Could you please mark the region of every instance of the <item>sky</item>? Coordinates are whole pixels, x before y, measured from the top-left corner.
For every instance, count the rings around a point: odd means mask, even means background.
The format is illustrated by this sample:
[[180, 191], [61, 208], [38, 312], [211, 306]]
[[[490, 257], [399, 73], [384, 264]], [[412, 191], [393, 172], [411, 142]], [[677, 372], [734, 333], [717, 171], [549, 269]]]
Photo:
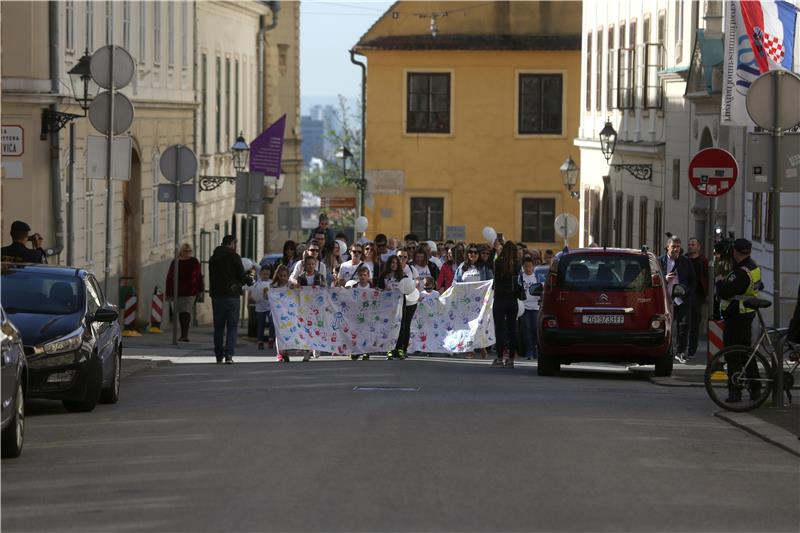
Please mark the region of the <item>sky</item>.
[[[301, 113], [306, 114], [312, 105], [321, 104], [335, 105], [339, 94], [354, 99], [360, 96], [361, 69], [350, 61], [349, 51], [361, 37], [393, 3], [384, 1], [356, 1], [340, 0], [336, 1], [302, 0], [300, 15], [300, 58], [301, 80]], [[356, 57], [363, 61], [364, 57]]]

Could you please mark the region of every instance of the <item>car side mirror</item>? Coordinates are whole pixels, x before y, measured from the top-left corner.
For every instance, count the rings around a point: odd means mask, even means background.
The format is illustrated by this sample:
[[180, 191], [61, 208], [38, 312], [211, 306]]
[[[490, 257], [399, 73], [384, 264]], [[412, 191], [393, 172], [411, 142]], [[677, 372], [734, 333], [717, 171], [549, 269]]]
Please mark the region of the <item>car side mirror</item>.
[[543, 290], [543, 285], [540, 283], [536, 283], [530, 286], [529, 293], [533, 296], [539, 297], [542, 296]]
[[116, 310], [107, 308], [99, 308], [94, 314], [91, 321], [98, 322], [115, 322], [118, 318], [118, 313]]
[[672, 293], [672, 298], [683, 298], [686, 296], [686, 292], [685, 288], [681, 285], [680, 284], [676, 284], [673, 288]]

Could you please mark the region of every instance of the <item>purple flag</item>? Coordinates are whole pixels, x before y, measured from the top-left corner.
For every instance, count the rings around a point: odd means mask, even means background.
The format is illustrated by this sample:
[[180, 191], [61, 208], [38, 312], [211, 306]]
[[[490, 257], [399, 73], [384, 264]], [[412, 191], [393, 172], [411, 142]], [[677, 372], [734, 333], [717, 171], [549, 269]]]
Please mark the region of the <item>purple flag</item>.
[[251, 172], [261, 172], [266, 176], [279, 177], [281, 173], [281, 165], [286, 116], [285, 114], [265, 130], [254, 140], [250, 143], [250, 155], [249, 168]]

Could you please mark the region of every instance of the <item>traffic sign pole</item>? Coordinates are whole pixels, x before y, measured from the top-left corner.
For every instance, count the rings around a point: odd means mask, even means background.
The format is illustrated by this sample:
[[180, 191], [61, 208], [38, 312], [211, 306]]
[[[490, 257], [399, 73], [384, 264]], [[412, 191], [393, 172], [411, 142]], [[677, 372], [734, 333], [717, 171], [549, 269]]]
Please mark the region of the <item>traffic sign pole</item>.
[[[780, 280], [781, 236], [780, 199], [782, 188], [783, 176], [779, 169], [781, 158], [781, 143], [783, 135], [783, 128], [779, 127], [780, 116], [778, 103], [781, 96], [780, 86], [784, 70], [775, 70], [773, 83], [774, 93], [774, 99], [772, 103], [774, 122], [776, 126], [773, 130], [773, 174], [774, 174], [772, 199], [773, 205], [773, 327], [780, 328]], [[783, 358], [782, 347], [778, 346], [776, 350], [777, 367], [775, 387], [773, 391], [773, 398], [777, 409], [784, 409]]]
[[[178, 302], [179, 266], [180, 246], [179, 242], [180, 234], [179, 222], [180, 224], [180, 204], [178, 190], [180, 183], [176, 181], [175, 186], [176, 190], [175, 199], [175, 234], [174, 238], [175, 248], [175, 254], [173, 276], [173, 303], [172, 326], [172, 341], [173, 345], [177, 345], [177, 325], [179, 321], [178, 312]], [[181, 176], [181, 158], [179, 153], [175, 159], [175, 176]]]
[[112, 153], [114, 122], [114, 94], [115, 90], [113, 77], [114, 63], [113, 25], [111, 25], [110, 34], [111, 48], [110, 71], [111, 85], [109, 91], [110, 95], [109, 102], [109, 125], [107, 136], [106, 178], [107, 182], [106, 219], [105, 267], [104, 292], [108, 296], [109, 286], [109, 281], [111, 273], [111, 255], [113, 231], [112, 205], [113, 201], [113, 190], [111, 174], [112, 162]]

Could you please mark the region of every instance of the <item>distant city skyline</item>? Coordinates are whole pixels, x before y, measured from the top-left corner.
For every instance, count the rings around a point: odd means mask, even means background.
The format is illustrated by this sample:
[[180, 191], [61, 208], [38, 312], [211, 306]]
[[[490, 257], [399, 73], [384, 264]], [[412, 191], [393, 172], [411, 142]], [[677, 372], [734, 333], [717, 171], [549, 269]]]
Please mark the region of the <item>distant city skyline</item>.
[[338, 107], [337, 96], [341, 94], [354, 103], [360, 94], [361, 71], [359, 67], [351, 63], [349, 51], [363, 35], [393, 3], [384, 1], [331, 1], [303, 0], [301, 4], [300, 17], [300, 42], [301, 112], [306, 115], [313, 105], [331, 105]]

